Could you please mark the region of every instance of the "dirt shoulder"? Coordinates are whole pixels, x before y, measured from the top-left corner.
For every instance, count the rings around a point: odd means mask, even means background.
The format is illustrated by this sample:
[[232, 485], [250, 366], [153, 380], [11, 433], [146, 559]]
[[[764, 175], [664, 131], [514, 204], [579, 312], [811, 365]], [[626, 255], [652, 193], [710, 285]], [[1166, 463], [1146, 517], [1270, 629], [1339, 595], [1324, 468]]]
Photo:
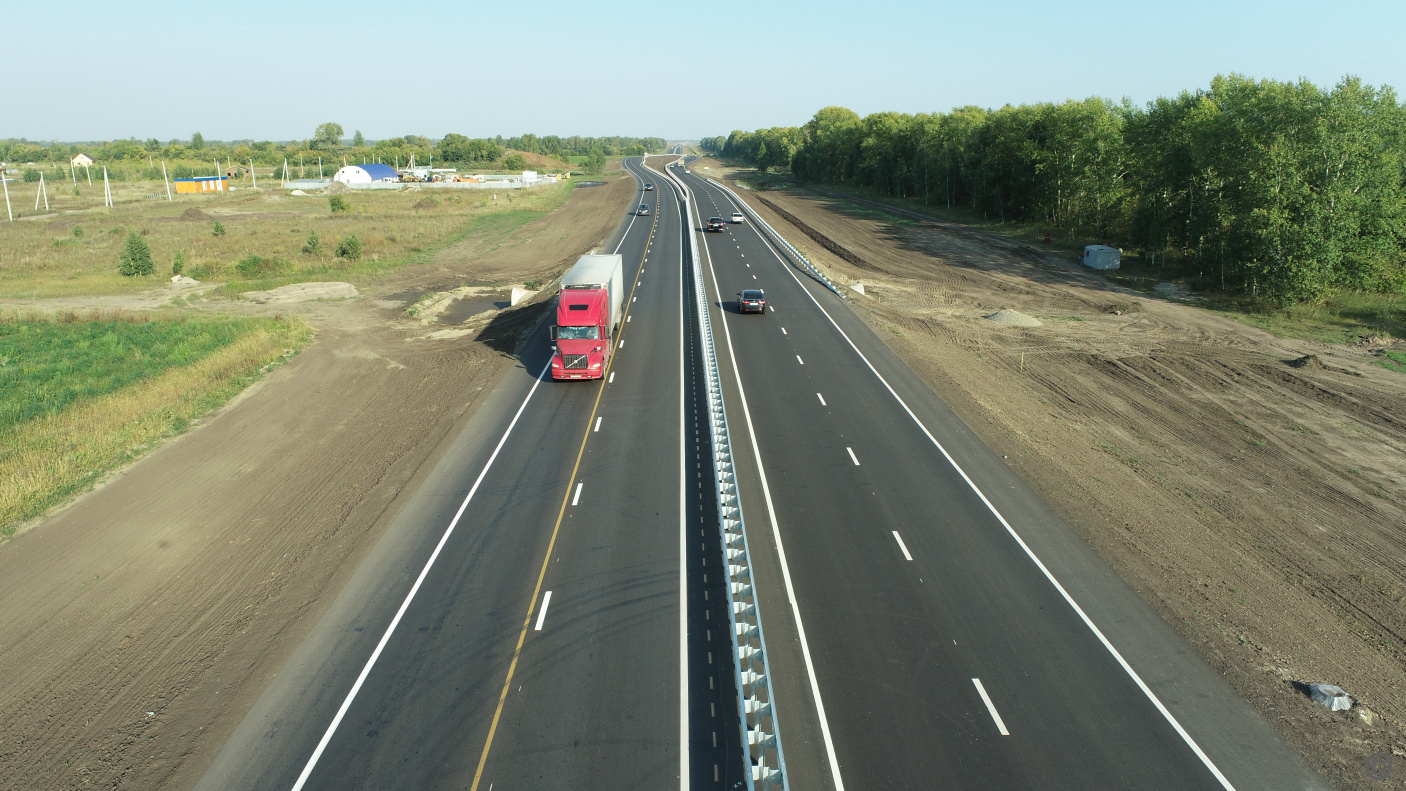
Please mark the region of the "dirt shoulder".
[[106, 484], [0, 548], [0, 767], [3, 788], [72, 787], [184, 788], [193, 785], [225, 740], [380, 536], [404, 495], [412, 492], [511, 362], [511, 347], [541, 309], [448, 312], [428, 325], [404, 312], [419, 293], [447, 290], [471, 282], [507, 284], [553, 276], [576, 256], [605, 241], [634, 199], [634, 181], [614, 179], [601, 187], [578, 189], [564, 206], [506, 237], [476, 236], [440, 252], [432, 263], [391, 272], [354, 300], [263, 307], [301, 314], [319, 331], [315, 344], [194, 429], [117, 474]]
[[[1025, 245], [970, 228], [886, 212], [817, 191], [793, 189], [743, 195], [763, 216], [826, 271], [845, 284], [863, 282], [868, 296], [850, 295], [857, 310], [893, 349], [1209, 661], [1325, 777], [1340, 788], [1384, 788], [1363, 771], [1369, 753], [1394, 753], [1398, 767], [1406, 763], [1406, 437], [1406, 377], [1372, 364], [1372, 350], [1282, 339], [1192, 306], [1137, 294]], [[1338, 683], [1360, 702], [1359, 709], [1335, 713], [1307, 699], [1306, 683]], [[1007, 327], [982, 318], [1006, 307], [1035, 317], [1040, 327]], [[1316, 357], [1302, 368], [1288, 364], [1307, 355]]]

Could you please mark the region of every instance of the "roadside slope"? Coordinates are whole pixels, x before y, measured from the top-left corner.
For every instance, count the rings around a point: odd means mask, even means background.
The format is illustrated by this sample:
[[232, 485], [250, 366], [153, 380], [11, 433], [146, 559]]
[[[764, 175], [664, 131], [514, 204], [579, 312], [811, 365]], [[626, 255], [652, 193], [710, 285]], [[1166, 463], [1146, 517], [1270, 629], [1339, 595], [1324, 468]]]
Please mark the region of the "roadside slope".
[[[849, 293], [857, 310], [901, 357], [1111, 563], [1319, 771], [1341, 788], [1376, 787], [1361, 768], [1369, 752], [1406, 752], [1406, 675], [1401, 646], [1406, 633], [1406, 539], [1400, 532], [1406, 488], [1406, 379], [1374, 365], [1368, 351], [1281, 339], [1195, 308], [1136, 295], [1025, 247], [968, 229], [885, 214], [811, 191], [765, 192], [768, 200], [851, 255], [837, 254], [749, 194], [753, 206], [841, 282], [864, 282], [869, 297]], [[1359, 699], [1369, 712], [1330, 712], [1306, 699], [1304, 683], [1338, 683]], [[1000, 325], [982, 318], [1004, 307], [1038, 317], [1044, 326], [1027, 329]], [[1328, 367], [1293, 368], [1285, 363], [1311, 352]]]
[[[426, 329], [404, 317], [402, 302], [361, 300], [307, 306], [304, 316], [320, 333], [313, 346], [200, 426], [127, 469], [106, 485], [0, 549], [0, 678], [0, 770], [10, 788], [90, 784], [112, 787], [183, 788], [191, 785], [382, 532], [406, 491], [411, 493], [510, 362], [496, 321], [486, 331], [451, 340], [425, 340]], [[517, 261], [556, 261], [599, 244], [630, 204], [634, 190], [582, 189], [544, 223], [561, 222], [563, 230], [535, 237], [539, 246], [518, 245], [515, 260], [499, 261], [494, 251], [476, 251], [454, 261], [396, 271], [379, 284], [385, 293], [427, 282], [457, 283], [480, 267], [490, 278], [521, 282]]]

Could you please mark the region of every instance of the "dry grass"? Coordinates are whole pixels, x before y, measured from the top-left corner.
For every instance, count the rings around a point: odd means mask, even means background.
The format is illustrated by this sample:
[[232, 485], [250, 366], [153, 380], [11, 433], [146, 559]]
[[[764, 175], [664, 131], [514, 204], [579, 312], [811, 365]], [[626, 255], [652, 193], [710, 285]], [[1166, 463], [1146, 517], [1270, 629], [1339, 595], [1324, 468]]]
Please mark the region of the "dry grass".
[[[242, 189], [219, 196], [180, 196], [173, 202], [146, 199], [154, 193], [165, 197], [159, 182], [120, 184], [115, 209], [94, 207], [88, 195], [52, 198], [50, 214], [0, 224], [0, 296], [18, 298], [131, 293], [149, 289], [170, 278], [174, 255], [183, 253], [186, 275], [208, 281], [241, 280], [236, 262], [251, 255], [280, 260], [285, 282], [310, 279], [356, 279], [387, 267], [421, 260], [426, 252], [465, 231], [477, 218], [507, 212], [546, 212], [560, 206], [570, 194], [570, 182], [520, 191], [474, 191], [359, 191], [344, 196], [351, 211], [332, 214], [326, 196], [295, 197], [275, 189]], [[149, 277], [126, 278], [116, 272], [119, 249], [130, 230], [142, 233], [153, 251], [157, 270]], [[333, 251], [338, 241], [354, 233], [362, 243], [364, 253], [358, 262], [335, 257]], [[310, 234], [316, 232], [321, 248], [315, 252], [302, 252]], [[434, 198], [438, 206], [415, 208], [426, 198]], [[212, 235], [215, 220], [224, 225], [224, 235]]]
[[76, 403], [64, 409], [0, 431], [0, 542], [14, 534], [18, 523], [41, 515], [53, 506], [85, 488], [102, 476], [154, 448], [161, 440], [186, 428], [194, 419], [220, 405], [311, 339], [311, 329], [300, 320], [281, 320], [254, 331], [189, 366], [172, 369], [152, 379], [107, 394]]

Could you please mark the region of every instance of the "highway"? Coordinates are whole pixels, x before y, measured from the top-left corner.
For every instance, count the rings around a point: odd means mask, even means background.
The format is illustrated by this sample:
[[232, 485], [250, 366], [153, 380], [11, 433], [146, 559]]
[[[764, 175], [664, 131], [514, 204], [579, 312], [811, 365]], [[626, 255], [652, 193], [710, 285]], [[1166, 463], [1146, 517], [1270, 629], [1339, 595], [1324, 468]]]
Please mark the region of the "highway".
[[[694, 644], [693, 684], [686, 663], [687, 615], [703, 620], [704, 587], [700, 577], [688, 591], [684, 556], [702, 566], [703, 543], [682, 540], [685, 518], [698, 529], [700, 497], [684, 497], [684, 455], [696, 456], [692, 433], [684, 435], [685, 383], [680, 206], [664, 181], [631, 159], [628, 172], [659, 189], [639, 194], [651, 214], [625, 217], [607, 250], [619, 250], [626, 264], [627, 315], [606, 381], [558, 383], [549, 378], [546, 327], [388, 529], [387, 534], [203, 776], [201, 788], [630, 788], [675, 786], [690, 766], [709, 782], [741, 776], [734, 726], [719, 729], [717, 707], [731, 692], [708, 678], [708, 645]], [[729, 665], [718, 661], [710, 672], [730, 684]]]
[[[236, 730], [198, 785], [203, 789], [500, 789], [743, 788], [744, 777], [722, 575], [707, 573], [721, 564], [696, 316], [706, 308], [714, 327], [779, 716], [790, 788], [1326, 788], [1260, 718], [922, 383], [838, 297], [779, 256], [749, 218], [720, 234], [702, 234], [702, 220], [739, 209], [734, 198], [697, 175], [666, 178], [663, 158], [625, 161], [651, 214], [625, 216], [606, 248], [625, 257], [628, 313], [605, 381], [557, 383], [550, 379], [545, 326], [391, 522], [384, 536]], [[763, 315], [737, 315], [730, 302], [742, 288], [765, 288], [771, 308]], [[710, 298], [706, 306], [692, 298], [695, 252]], [[694, 217], [682, 215], [685, 191], [698, 206]]]
[[[745, 412], [747, 437], [736, 439], [740, 487], [755, 553], [773, 572], [759, 578], [791, 786], [795, 788], [1327, 788], [1224, 683], [938, 400], [834, 294], [776, 254], [749, 218], [721, 233], [697, 233], [720, 341], [730, 414]], [[684, 177], [697, 198], [695, 225], [742, 210], [738, 200], [701, 177]], [[764, 288], [770, 306], [764, 315], [737, 315], [733, 295], [745, 288]]]

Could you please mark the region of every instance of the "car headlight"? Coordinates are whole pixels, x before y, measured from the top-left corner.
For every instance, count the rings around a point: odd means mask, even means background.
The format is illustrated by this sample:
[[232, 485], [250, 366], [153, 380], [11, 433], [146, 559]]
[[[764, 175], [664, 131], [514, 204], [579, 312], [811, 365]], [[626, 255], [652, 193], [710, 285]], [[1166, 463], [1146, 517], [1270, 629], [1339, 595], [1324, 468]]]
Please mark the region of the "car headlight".
[[601, 368], [601, 363], [598, 362], [591, 365], [590, 366], [591, 369], [597, 369]]

